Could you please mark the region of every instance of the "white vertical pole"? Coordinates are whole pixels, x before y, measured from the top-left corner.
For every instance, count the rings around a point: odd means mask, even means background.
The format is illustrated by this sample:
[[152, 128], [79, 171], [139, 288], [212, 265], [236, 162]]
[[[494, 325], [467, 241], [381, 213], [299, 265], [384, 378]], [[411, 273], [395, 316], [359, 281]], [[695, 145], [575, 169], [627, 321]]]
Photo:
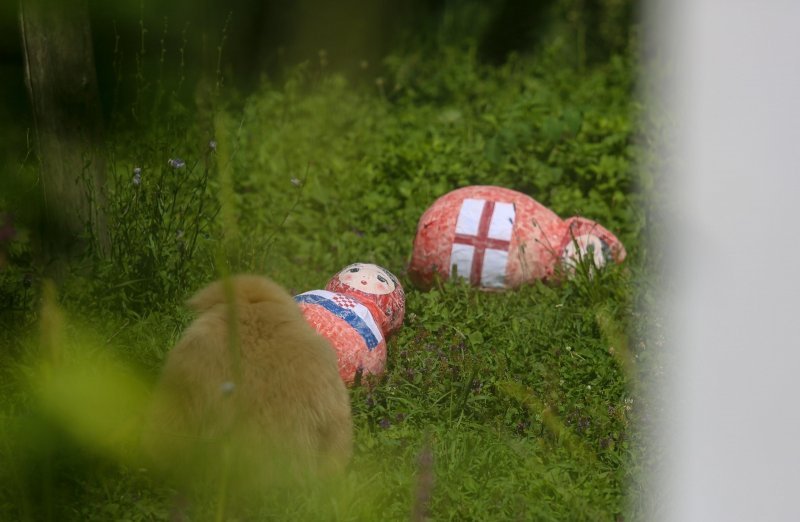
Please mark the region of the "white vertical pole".
[[677, 126], [675, 148], [664, 147], [668, 168], [664, 174], [675, 204], [669, 217], [676, 226], [664, 247], [669, 249], [675, 290], [669, 291], [670, 349], [676, 357], [669, 365], [668, 409], [660, 426], [666, 450], [667, 473], [655, 481], [655, 495], [665, 494], [663, 521], [800, 521], [800, 1], [679, 0], [671, 2], [649, 2], [647, 22], [656, 45], [662, 45], [673, 66], [671, 79], [661, 91], [663, 106], [673, 113]]

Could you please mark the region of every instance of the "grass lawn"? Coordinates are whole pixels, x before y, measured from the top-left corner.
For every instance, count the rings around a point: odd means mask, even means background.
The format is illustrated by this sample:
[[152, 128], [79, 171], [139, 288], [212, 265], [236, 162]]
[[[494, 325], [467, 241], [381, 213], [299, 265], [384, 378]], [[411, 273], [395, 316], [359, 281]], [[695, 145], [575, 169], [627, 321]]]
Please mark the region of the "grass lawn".
[[[42, 281], [26, 264], [26, 235], [19, 233], [13, 261], [0, 275], [4, 299], [13, 304], [3, 315], [0, 362], [0, 478], [0, 520], [167, 520], [173, 491], [134, 458], [135, 412], [167, 352], [191, 318], [181, 301], [221, 273], [254, 272], [266, 274], [295, 293], [320, 288], [341, 268], [356, 261], [381, 264], [399, 276], [407, 294], [405, 326], [389, 341], [388, 372], [351, 390], [356, 436], [355, 456], [344, 480], [289, 496], [268, 490], [251, 502], [221, 504], [221, 485], [195, 500], [190, 509], [193, 520], [406, 520], [423, 511], [435, 520], [619, 520], [644, 516], [639, 502], [640, 474], [651, 457], [633, 426], [648, 416], [643, 393], [647, 376], [638, 366], [651, 355], [646, 344], [646, 303], [652, 298], [647, 243], [648, 142], [635, 92], [636, 62], [628, 55], [584, 68], [566, 66], [558, 44], [494, 67], [480, 64], [471, 45], [441, 47], [431, 54], [392, 54], [381, 76], [345, 79], [316, 63], [295, 67], [282, 83], [267, 83], [248, 96], [208, 95], [210, 108], [173, 103], [147, 126], [120, 124], [107, 150], [111, 253], [82, 259], [58, 286], [56, 298], [42, 300]], [[581, 273], [561, 285], [534, 284], [506, 293], [482, 293], [460, 282], [447, 282], [426, 293], [414, 289], [405, 273], [418, 218], [437, 197], [458, 187], [476, 184], [500, 185], [529, 194], [563, 217], [581, 215], [602, 223], [626, 244], [628, 260], [591, 277]], [[41, 376], [43, 364], [76, 386], [50, 389]]]

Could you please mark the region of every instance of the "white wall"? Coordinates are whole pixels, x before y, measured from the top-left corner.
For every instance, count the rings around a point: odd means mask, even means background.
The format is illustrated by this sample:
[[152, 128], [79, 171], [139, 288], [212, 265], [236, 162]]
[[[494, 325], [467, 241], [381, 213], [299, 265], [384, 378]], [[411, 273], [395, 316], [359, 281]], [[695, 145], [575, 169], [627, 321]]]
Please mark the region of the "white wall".
[[648, 34], [673, 62], [672, 79], [662, 85], [661, 102], [675, 114], [677, 127], [675, 149], [665, 148], [669, 167], [663, 174], [676, 205], [667, 217], [675, 226], [669, 239], [661, 244], [671, 253], [670, 272], [674, 277], [675, 289], [666, 289], [670, 323], [668, 347], [676, 355], [669, 367], [668, 408], [661, 425], [667, 457], [667, 472], [657, 477], [655, 496], [665, 495], [663, 521], [800, 521], [800, 202], [800, 1], [684, 0], [650, 2], [646, 7]]

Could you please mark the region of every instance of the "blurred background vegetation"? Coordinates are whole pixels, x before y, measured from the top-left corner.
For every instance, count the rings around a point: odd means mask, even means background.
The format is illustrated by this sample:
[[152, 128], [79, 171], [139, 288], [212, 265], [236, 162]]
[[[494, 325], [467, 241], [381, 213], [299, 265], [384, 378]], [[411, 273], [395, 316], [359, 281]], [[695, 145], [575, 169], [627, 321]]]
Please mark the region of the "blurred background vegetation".
[[[381, 74], [382, 61], [388, 54], [405, 49], [429, 50], [440, 44], [469, 40], [477, 41], [481, 60], [495, 64], [503, 63], [511, 52], [529, 53], [555, 36], [571, 41], [568, 63], [578, 66], [599, 62], [629, 47], [637, 6], [633, 0], [408, 0], [397, 2], [386, 0], [346, 0], [342, 2], [267, 0], [173, 0], [166, 2], [123, 0], [116, 2], [86, 0], [104, 116], [108, 119], [116, 106], [126, 107], [137, 94], [133, 76], [141, 73], [147, 80], [187, 78], [181, 85], [183, 97], [190, 100], [200, 77], [215, 77], [217, 66], [221, 66], [228, 84], [247, 93], [262, 79], [279, 80], [288, 68], [304, 61], [316, 61], [321, 50], [325, 52], [330, 69], [356, 77], [369, 69], [371, 78]], [[14, 122], [13, 129], [32, 126], [25, 89], [23, 59], [16, 2], [4, 2], [0, 12], [0, 72], [2, 76], [3, 122]], [[4, 150], [25, 149], [26, 140], [5, 129], [6, 137], [15, 137]], [[52, 0], [56, 4], [71, 0]]]

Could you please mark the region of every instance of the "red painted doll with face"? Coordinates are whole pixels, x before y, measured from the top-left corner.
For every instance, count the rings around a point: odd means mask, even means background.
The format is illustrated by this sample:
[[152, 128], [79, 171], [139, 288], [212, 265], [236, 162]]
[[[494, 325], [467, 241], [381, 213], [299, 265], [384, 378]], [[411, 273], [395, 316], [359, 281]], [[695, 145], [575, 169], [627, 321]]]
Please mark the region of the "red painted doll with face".
[[387, 355], [386, 338], [402, 326], [405, 302], [404, 291], [396, 277], [386, 269], [374, 264], [356, 263], [345, 267], [329, 281], [324, 290], [311, 290], [295, 297], [301, 308], [307, 321], [332, 344], [338, 356], [340, 377], [348, 384], [353, 384], [357, 373], [381, 375], [385, 370]]
[[487, 290], [501, 290], [516, 287], [535, 280], [552, 278], [561, 274], [569, 276], [580, 261], [590, 262], [597, 269], [610, 262], [622, 263], [627, 253], [617, 237], [598, 223], [582, 217], [561, 218], [548, 208], [523, 193], [496, 186], [469, 186], [448, 193], [436, 200], [420, 218], [414, 243], [409, 275], [416, 286], [426, 289], [431, 287], [436, 276], [447, 279], [455, 272], [475, 286]]

